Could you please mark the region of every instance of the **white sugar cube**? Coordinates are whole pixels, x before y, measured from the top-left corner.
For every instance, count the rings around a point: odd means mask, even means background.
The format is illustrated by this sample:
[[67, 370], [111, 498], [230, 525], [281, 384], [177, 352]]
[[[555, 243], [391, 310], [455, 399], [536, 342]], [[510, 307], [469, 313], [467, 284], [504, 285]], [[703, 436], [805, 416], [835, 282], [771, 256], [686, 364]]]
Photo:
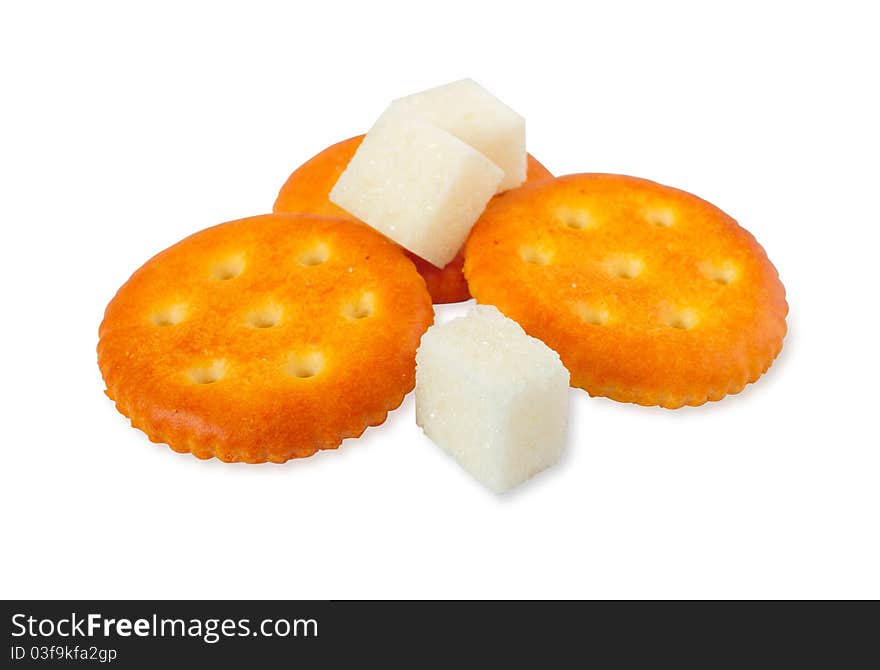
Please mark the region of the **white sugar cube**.
[[569, 374], [556, 353], [542, 342], [527, 335], [517, 323], [507, 318], [493, 306], [477, 306], [467, 316], [429, 328], [423, 337], [416, 358], [416, 420], [430, 439], [449, 453], [480, 482], [497, 493], [506, 491], [556, 462], [563, 450], [566, 440], [569, 388]]
[[471, 79], [465, 79], [398, 99], [392, 102], [390, 109], [418, 116], [452, 134], [485, 155], [504, 171], [505, 175], [498, 188], [499, 192], [520, 186], [526, 179], [527, 161], [524, 118], [515, 112]]
[[447, 132], [420, 119], [387, 110], [370, 130], [330, 193], [330, 200], [404, 247], [438, 267], [446, 266], [459, 250], [503, 177], [503, 171], [482, 154]]

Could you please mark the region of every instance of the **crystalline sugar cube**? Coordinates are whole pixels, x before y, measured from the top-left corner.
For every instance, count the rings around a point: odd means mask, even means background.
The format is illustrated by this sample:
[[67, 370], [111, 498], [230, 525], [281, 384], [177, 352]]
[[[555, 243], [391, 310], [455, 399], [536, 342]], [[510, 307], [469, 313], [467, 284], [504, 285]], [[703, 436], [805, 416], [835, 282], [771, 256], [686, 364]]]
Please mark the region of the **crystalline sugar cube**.
[[443, 267], [451, 261], [465, 241], [472, 227], [495, 192], [504, 175], [500, 168], [478, 151], [449, 133], [421, 119], [387, 110], [370, 130], [330, 193], [330, 200], [407, 249], [438, 267]]
[[515, 112], [474, 81], [467, 78], [392, 101], [390, 109], [417, 116], [447, 131], [485, 155], [506, 173], [498, 188], [499, 192], [521, 185], [525, 181], [527, 166], [524, 118]]
[[507, 490], [554, 463], [562, 453], [566, 440], [569, 387], [569, 374], [556, 353], [540, 341], [527, 335], [517, 323], [505, 317], [493, 306], [477, 306], [469, 315], [444, 324], [432, 326], [423, 337], [417, 354], [416, 389], [416, 421], [431, 439], [450, 454], [481, 483], [497, 493]]

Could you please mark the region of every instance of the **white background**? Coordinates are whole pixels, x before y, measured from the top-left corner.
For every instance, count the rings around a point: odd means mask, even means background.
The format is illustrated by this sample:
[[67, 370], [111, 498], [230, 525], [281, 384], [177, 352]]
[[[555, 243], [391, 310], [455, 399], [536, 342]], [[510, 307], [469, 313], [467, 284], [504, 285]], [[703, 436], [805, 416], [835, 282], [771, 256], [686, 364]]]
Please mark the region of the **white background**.
[[[880, 444], [876, 431], [878, 378], [879, 50], [871, 3], [711, 3], [444, 3], [180, 3], [4, 2], [0, 15], [0, 225], [2, 229], [2, 459], [0, 583], [2, 597], [214, 598], [509, 597], [880, 597]], [[527, 118], [529, 150], [557, 174], [592, 170], [633, 174], [683, 188], [720, 205], [756, 235], [779, 270], [792, 308], [784, 352], [764, 378], [735, 398], [675, 412], [620, 404], [573, 390], [568, 454], [556, 467], [502, 498], [486, 492], [418, 431], [411, 396], [385, 423], [337, 450], [279, 467], [207, 463], [147, 442], [104, 396], [94, 351], [103, 308], [126, 278], [151, 255], [199, 228], [268, 210], [289, 172], [327, 145], [365, 130], [390, 99], [466, 76], [474, 77]]]

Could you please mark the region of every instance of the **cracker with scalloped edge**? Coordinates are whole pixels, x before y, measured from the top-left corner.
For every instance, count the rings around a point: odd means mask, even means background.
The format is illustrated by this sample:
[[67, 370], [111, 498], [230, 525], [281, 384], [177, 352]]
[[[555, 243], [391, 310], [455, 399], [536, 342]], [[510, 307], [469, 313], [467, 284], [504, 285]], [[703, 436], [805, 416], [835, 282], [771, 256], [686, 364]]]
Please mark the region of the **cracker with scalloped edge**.
[[464, 271], [471, 292], [479, 302], [492, 304], [559, 353], [570, 373], [572, 385], [619, 401], [672, 408], [699, 404], [736, 393], [759, 378], [782, 349], [788, 307], [777, 271], [753, 236], [717, 207], [689, 193], [639, 178], [601, 174], [574, 174], [523, 187], [490, 204], [471, 233], [465, 249]]
[[283, 462], [337, 447], [344, 438], [359, 436], [367, 427], [380, 424], [414, 386], [414, 359], [421, 336], [433, 320], [433, 309], [423, 280], [395, 245], [367, 227], [346, 221], [314, 216], [271, 214], [225, 223], [194, 234], [153, 257], [122, 286], [108, 306], [99, 332], [98, 361], [110, 397], [127, 417], [153, 441], [167, 443], [173, 450], [225, 461]]

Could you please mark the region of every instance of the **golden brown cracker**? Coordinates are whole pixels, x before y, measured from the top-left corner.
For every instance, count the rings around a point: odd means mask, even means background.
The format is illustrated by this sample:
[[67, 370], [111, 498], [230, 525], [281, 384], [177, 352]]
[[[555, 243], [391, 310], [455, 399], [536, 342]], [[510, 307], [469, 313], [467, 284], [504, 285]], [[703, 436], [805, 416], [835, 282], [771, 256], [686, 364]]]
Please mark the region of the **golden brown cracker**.
[[559, 353], [571, 373], [572, 385], [619, 401], [672, 408], [699, 404], [738, 392], [765, 372], [781, 349], [786, 329], [787, 302], [776, 270], [755, 238], [720, 209], [689, 193], [639, 178], [601, 174], [574, 174], [525, 186], [490, 204], [468, 238], [464, 271], [471, 291], [479, 302], [493, 304]]
[[[335, 144], [322, 151], [294, 171], [281, 189], [273, 207], [274, 212], [299, 212], [339, 217], [358, 221], [353, 216], [328, 200], [330, 191], [354, 155], [364, 137], [360, 135]], [[470, 295], [462, 273], [463, 255], [462, 251], [446, 266], [440, 269], [409, 251], [403, 250], [415, 264], [419, 272], [423, 276], [434, 303], [452, 303], [469, 299]], [[529, 154], [527, 166], [527, 183], [552, 177], [551, 173]]]
[[359, 436], [367, 426], [380, 424], [414, 386], [414, 356], [421, 336], [434, 319], [431, 302], [422, 279], [396, 246], [364, 225], [316, 216], [272, 214], [229, 222], [196, 233], [155, 256], [132, 275], [109, 304], [99, 331], [98, 360], [109, 394], [120, 411], [154, 441], [167, 443], [173, 450], [225, 461], [281, 462], [337, 447], [344, 438]]

